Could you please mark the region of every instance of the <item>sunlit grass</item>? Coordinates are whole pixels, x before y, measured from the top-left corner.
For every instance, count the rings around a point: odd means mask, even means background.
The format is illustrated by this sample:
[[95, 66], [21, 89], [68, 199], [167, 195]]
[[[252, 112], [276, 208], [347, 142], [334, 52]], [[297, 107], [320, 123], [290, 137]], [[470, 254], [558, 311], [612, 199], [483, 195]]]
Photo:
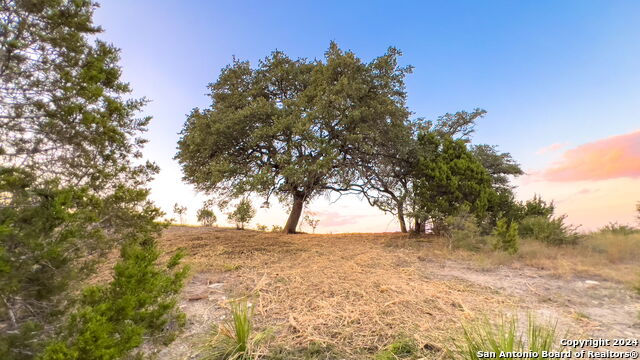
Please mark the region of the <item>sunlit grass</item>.
[[215, 360], [251, 360], [255, 359], [255, 354], [259, 345], [267, 339], [269, 334], [268, 332], [255, 332], [253, 322], [253, 305], [243, 299], [230, 302], [230, 310], [231, 316], [228, 322], [220, 326], [210, 346], [204, 359]]
[[[555, 325], [538, 323], [530, 314], [528, 318], [526, 331], [518, 328], [518, 319], [514, 317], [503, 317], [495, 324], [485, 317], [481, 321], [463, 326], [463, 334], [461, 338], [454, 340], [456, 344], [455, 349], [450, 352], [454, 359], [474, 360], [483, 358], [478, 355], [485, 352], [492, 352], [499, 356], [501, 352], [509, 353], [520, 352], [535, 352], [541, 356], [543, 351], [561, 351]], [[513, 359], [518, 357], [507, 357], [503, 359]]]

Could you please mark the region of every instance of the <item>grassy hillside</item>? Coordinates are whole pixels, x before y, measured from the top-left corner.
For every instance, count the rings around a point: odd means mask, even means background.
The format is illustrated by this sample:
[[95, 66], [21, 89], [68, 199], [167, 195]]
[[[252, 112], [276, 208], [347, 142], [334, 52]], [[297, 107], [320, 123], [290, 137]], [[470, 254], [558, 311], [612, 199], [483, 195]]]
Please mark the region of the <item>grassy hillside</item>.
[[188, 326], [178, 340], [160, 354], [162, 359], [204, 358], [217, 326], [224, 325], [229, 316], [231, 299], [245, 299], [254, 310], [253, 324], [256, 332], [267, 331], [268, 339], [256, 346], [257, 357], [291, 359], [365, 359], [383, 356], [385, 349], [409, 342], [407, 358], [441, 358], [461, 336], [461, 326], [486, 316], [495, 320], [502, 314], [518, 314], [522, 320], [530, 313], [545, 321], [558, 322], [559, 327], [576, 335], [609, 337], [639, 334], [637, 317], [639, 298], [630, 287], [640, 271], [637, 261], [640, 245], [640, 235], [624, 237], [611, 235], [587, 238], [580, 245], [563, 248], [525, 241], [519, 254], [511, 255], [482, 252], [450, 251], [445, 240], [433, 237], [414, 238], [399, 234], [286, 235], [253, 231], [175, 226], [165, 231], [160, 243], [167, 257], [182, 247], [187, 253], [186, 261], [193, 267], [192, 278], [185, 290], [181, 306], [188, 315]]

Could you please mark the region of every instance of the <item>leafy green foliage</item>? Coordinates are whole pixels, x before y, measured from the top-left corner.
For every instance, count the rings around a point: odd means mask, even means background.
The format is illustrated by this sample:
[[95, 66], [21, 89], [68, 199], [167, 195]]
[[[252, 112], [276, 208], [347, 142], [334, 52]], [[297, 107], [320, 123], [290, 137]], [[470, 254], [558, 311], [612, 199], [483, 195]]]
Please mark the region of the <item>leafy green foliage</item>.
[[580, 237], [580, 236], [576, 231], [576, 227], [565, 224], [566, 216], [561, 216], [554, 218], [543, 216], [528, 216], [520, 222], [519, 232], [520, 236], [527, 238], [531, 238], [554, 245], [567, 245], [576, 244]]
[[499, 218], [505, 218], [511, 221], [520, 222], [525, 218], [531, 216], [541, 216], [549, 218], [553, 213], [555, 209], [553, 202], [548, 203], [537, 194], [531, 199], [523, 203], [516, 200], [512, 190], [508, 187], [494, 186], [495, 192], [490, 195], [488, 208], [487, 212], [488, 216], [482, 225], [483, 233], [488, 233], [496, 226]]
[[4, 196], [0, 210], [0, 290], [3, 299], [0, 305], [0, 315], [3, 321], [9, 321], [8, 332], [0, 333], [0, 354], [3, 359], [30, 359], [38, 352], [69, 305], [69, 291], [81, 280], [93, 272], [95, 264], [115, 245], [126, 242], [133, 236], [151, 236], [162, 228], [153, 221], [161, 214], [159, 210], [145, 203], [147, 191], [143, 189], [120, 188], [112, 195], [99, 197], [86, 187], [62, 187], [54, 180], [36, 183], [36, 177], [28, 171], [14, 168], [0, 168], [0, 192]]
[[496, 190], [502, 189], [506, 190], [510, 189], [509, 184], [509, 176], [516, 176], [521, 175], [524, 173], [518, 164], [509, 153], [502, 153], [498, 152], [497, 147], [484, 144], [471, 146], [471, 151], [473, 154], [483, 166], [487, 170], [491, 177], [493, 186]]
[[501, 215], [510, 222], [518, 224], [518, 232], [521, 237], [534, 239], [555, 245], [574, 244], [578, 241], [579, 237], [576, 227], [565, 224], [566, 215], [554, 217], [555, 205], [551, 202], [544, 201], [538, 194], [531, 199], [523, 203], [514, 201], [512, 196], [503, 200], [499, 200], [503, 204]]
[[146, 141], [138, 135], [146, 130], [150, 118], [133, 117], [147, 103], [145, 99], [123, 99], [132, 89], [120, 79], [119, 50], [103, 41], [88, 42], [102, 30], [91, 22], [96, 3], [84, 0], [27, 1], [9, 0], [3, 2], [0, 12], [0, 54], [0, 101], [0, 163], [7, 167], [20, 166], [46, 178], [58, 177], [63, 185], [88, 185], [91, 189], [110, 190], [123, 183], [144, 184], [158, 168], [150, 163], [133, 164], [132, 158], [141, 158], [141, 148]]
[[523, 204], [522, 209], [522, 217], [536, 216], [547, 217], [551, 217], [555, 210], [555, 206], [552, 202], [548, 203], [544, 200], [538, 195], [534, 195], [533, 199], [527, 201]]
[[215, 223], [217, 219], [215, 213], [209, 208], [205, 206], [204, 207], [198, 210], [197, 213], [197, 220], [204, 226], [213, 226]]
[[[483, 318], [480, 322], [463, 326], [463, 337], [456, 341], [456, 349], [451, 352], [453, 359], [460, 359], [473, 360], [482, 359], [477, 354], [487, 352], [495, 352], [497, 356], [502, 352], [536, 352], [540, 354], [544, 351], [561, 351], [563, 347], [559, 343], [555, 325], [540, 324], [530, 315], [526, 332], [520, 331], [517, 327], [518, 322], [515, 317], [508, 318], [502, 317], [498, 324], [492, 324], [487, 318]], [[514, 356], [503, 358], [507, 359], [519, 359], [520, 357]], [[547, 359], [540, 356], [539, 359]]]
[[411, 215], [421, 221], [430, 220], [434, 223], [443, 222], [446, 217], [454, 215], [459, 212], [462, 206], [467, 206], [470, 211], [479, 217], [482, 217], [487, 207], [489, 194], [492, 190], [490, 176], [482, 165], [471, 153], [462, 140], [454, 140], [449, 136], [439, 134], [435, 132], [424, 132], [419, 137], [420, 148], [419, 157], [419, 165], [416, 172], [415, 192], [416, 194], [414, 208]]
[[236, 222], [236, 228], [244, 230], [244, 225], [250, 221], [255, 216], [256, 212], [252, 205], [251, 201], [247, 198], [242, 198], [236, 207], [228, 216], [229, 220]]
[[495, 235], [494, 249], [504, 251], [513, 254], [517, 253], [519, 249], [519, 245], [518, 224], [505, 218], [499, 219], [493, 233], [494, 237]]
[[629, 235], [640, 232], [640, 229], [635, 228], [631, 226], [623, 224], [620, 224], [616, 222], [611, 222], [598, 230], [599, 233], [608, 233], [618, 235]]
[[88, 243], [84, 241], [94, 236], [99, 238], [104, 236], [99, 232], [93, 231], [86, 225], [97, 215], [95, 211], [75, 212], [75, 208], [82, 208], [98, 200], [87, 193], [86, 189], [73, 189], [61, 188], [53, 181], [39, 186], [34, 185], [35, 177], [27, 171], [10, 168], [0, 168], [0, 193], [7, 197], [0, 209], [0, 267], [2, 274], [0, 281], [0, 291], [3, 300], [0, 306], [3, 317], [9, 315], [14, 327], [26, 321], [37, 321], [44, 320], [32, 315], [58, 307], [57, 296], [67, 290], [69, 283], [91, 267], [92, 263], [88, 258], [74, 261], [92, 253], [100, 251], [99, 243]]
[[114, 279], [109, 284], [93, 286], [85, 289], [78, 308], [70, 317], [58, 339], [49, 344], [42, 355], [42, 359], [97, 359], [111, 359], [120, 358], [143, 343], [143, 336], [163, 335], [164, 330], [173, 329], [184, 324], [184, 315], [175, 310], [176, 296], [180, 290], [187, 272], [187, 268], [177, 268], [183, 253], [177, 253], [168, 261], [166, 269], [160, 269], [155, 265], [159, 255], [154, 238], [147, 236], [142, 238], [135, 238], [122, 247], [120, 260], [114, 268]]
[[467, 250], [476, 251], [481, 249], [485, 243], [484, 238], [481, 234], [480, 229], [477, 223], [478, 221], [476, 217], [468, 211], [468, 208], [464, 207], [457, 215], [447, 217], [446, 222], [446, 236], [449, 240], [449, 248], [462, 248]]
[[350, 160], [354, 153], [368, 147], [367, 138], [377, 136], [388, 123], [404, 122], [409, 112], [405, 108], [404, 76], [411, 69], [399, 67], [396, 62], [401, 53], [394, 48], [369, 63], [363, 63], [354, 53], [342, 50], [332, 42], [323, 60], [291, 59], [281, 51], [275, 51], [252, 68], [248, 62], [236, 60], [223, 69], [217, 81], [209, 85], [212, 106], [206, 109], [196, 109], [188, 116], [181, 134], [176, 157], [185, 173], [184, 180], [195, 185], [197, 189], [228, 198], [246, 196], [250, 191], [264, 196], [276, 195], [281, 200], [292, 205], [292, 211], [284, 231], [294, 233], [304, 204], [314, 197], [330, 190], [342, 191], [355, 175]]

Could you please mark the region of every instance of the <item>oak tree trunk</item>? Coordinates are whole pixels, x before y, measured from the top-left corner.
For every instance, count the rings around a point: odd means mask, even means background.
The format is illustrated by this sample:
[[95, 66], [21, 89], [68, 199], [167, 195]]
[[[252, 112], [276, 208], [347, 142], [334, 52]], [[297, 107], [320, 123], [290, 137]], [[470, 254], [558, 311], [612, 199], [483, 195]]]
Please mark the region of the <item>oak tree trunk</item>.
[[414, 233], [419, 234], [424, 233], [425, 231], [425, 221], [421, 221], [417, 218], [414, 218]]
[[304, 195], [294, 194], [294, 199], [291, 211], [285, 226], [282, 233], [288, 234], [292, 234], [296, 233], [296, 229], [301, 215], [304, 204]]
[[407, 229], [405, 219], [404, 217], [403, 206], [401, 203], [400, 205], [398, 205], [397, 215], [400, 226], [400, 229], [402, 233], [407, 233]]

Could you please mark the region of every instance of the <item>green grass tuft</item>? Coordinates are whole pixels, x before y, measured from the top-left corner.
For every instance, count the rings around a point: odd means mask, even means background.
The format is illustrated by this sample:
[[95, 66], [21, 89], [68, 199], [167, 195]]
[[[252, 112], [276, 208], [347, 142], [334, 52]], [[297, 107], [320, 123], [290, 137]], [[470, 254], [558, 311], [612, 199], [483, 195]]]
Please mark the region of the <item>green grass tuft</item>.
[[[535, 352], [541, 355], [543, 351], [561, 351], [557, 337], [555, 325], [537, 323], [531, 314], [528, 318], [528, 325], [526, 331], [519, 331], [516, 317], [506, 318], [502, 317], [499, 323], [493, 324], [486, 317], [477, 323], [463, 326], [463, 336], [457, 341], [455, 350], [451, 352], [453, 358], [471, 360], [482, 359], [477, 355], [482, 352], [494, 352], [498, 357], [501, 352]], [[510, 356], [503, 359], [512, 359]]]
[[207, 353], [204, 358], [208, 360], [251, 360], [255, 358], [255, 354], [257, 347], [269, 337], [270, 332], [254, 332], [253, 319], [253, 307], [245, 300], [237, 300], [230, 303], [231, 318], [227, 323], [222, 325], [218, 330]]
[[228, 272], [239, 270], [243, 267], [239, 264], [228, 264], [226, 263], [222, 265], [223, 271]]
[[374, 360], [388, 360], [405, 359], [409, 359], [413, 358], [420, 353], [420, 349], [418, 345], [414, 339], [406, 338], [400, 338], [386, 347], [380, 351], [374, 356]]

